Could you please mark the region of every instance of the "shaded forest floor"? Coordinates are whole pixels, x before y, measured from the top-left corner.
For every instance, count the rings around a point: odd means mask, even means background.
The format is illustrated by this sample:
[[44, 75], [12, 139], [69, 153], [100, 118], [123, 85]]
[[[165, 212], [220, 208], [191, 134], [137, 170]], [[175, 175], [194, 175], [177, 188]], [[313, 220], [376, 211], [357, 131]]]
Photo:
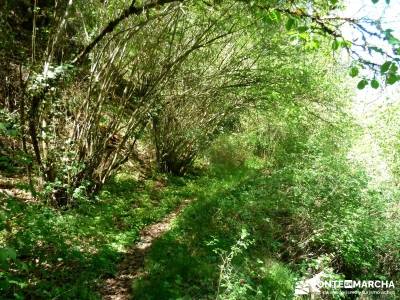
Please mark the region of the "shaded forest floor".
[[8, 190], [0, 194], [2, 230], [0, 236], [0, 243], [6, 246], [11, 258], [9, 272], [5, 273], [1, 272], [0, 289], [13, 294], [3, 293], [5, 299], [31, 298], [36, 299], [96, 299], [101, 297], [99, 291], [107, 279], [117, 274], [119, 262], [129, 253], [133, 244], [140, 240], [142, 230], [148, 225], [161, 220], [170, 213], [175, 211], [186, 198], [182, 180], [167, 183], [164, 179], [138, 181], [130, 175], [121, 174], [108, 184], [99, 197], [90, 201], [84, 200], [76, 207], [64, 211], [52, 208], [48, 204], [17, 196], [27, 187], [23, 184], [17, 185], [18, 192]]

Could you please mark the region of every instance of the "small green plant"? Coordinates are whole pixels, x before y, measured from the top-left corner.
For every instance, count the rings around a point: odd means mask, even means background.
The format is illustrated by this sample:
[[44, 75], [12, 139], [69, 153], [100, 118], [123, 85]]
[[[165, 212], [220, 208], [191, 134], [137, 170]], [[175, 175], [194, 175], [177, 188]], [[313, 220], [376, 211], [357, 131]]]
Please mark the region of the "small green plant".
[[27, 271], [27, 265], [17, 259], [17, 253], [15, 249], [10, 247], [1, 247], [0, 250], [0, 294], [6, 294], [5, 291], [10, 290], [14, 291], [12, 295], [14, 299], [24, 299], [22, 293], [18, 290], [27, 286], [26, 282], [22, 279], [15, 276], [15, 272], [11, 270], [16, 268], [23, 271]]
[[[242, 273], [236, 269], [235, 265], [233, 264], [233, 260], [237, 257], [243, 254], [248, 247], [255, 242], [249, 238], [249, 234], [246, 229], [242, 229], [240, 237], [235, 244], [231, 246], [229, 252], [218, 248], [213, 251], [220, 255], [222, 261], [219, 267], [219, 276], [216, 295], [216, 299], [237, 299], [247, 294], [248, 291], [252, 289], [251, 285], [246, 282]], [[215, 240], [210, 243], [211, 245], [216, 242]]]

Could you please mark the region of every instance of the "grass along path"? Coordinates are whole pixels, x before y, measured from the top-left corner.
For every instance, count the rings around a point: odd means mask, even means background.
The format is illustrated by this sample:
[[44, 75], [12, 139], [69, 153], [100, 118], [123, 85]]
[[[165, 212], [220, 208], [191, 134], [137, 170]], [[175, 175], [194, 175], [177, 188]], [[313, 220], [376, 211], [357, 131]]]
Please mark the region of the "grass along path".
[[[28, 201], [14, 195], [0, 194], [0, 220], [4, 226], [0, 230], [0, 245], [15, 253], [15, 259], [10, 264], [9, 271], [0, 275], [0, 293], [2, 299], [82, 299], [92, 300], [101, 298], [100, 289], [108, 278], [115, 277], [119, 270], [119, 264], [127, 255], [134, 243], [141, 239], [143, 229], [162, 220], [172, 212], [175, 212], [185, 199], [192, 198], [186, 190], [184, 181], [177, 179], [172, 181], [162, 178], [139, 181], [128, 174], [120, 174], [107, 185], [97, 200], [92, 201], [82, 200], [77, 207], [63, 211], [48, 206], [40, 201]], [[3, 282], [10, 282], [6, 286]]]
[[154, 241], [160, 237], [166, 232], [170, 230], [177, 216], [192, 200], [187, 199], [182, 202], [180, 206], [178, 207], [159, 222], [148, 226], [141, 231], [139, 240], [127, 253], [123, 260], [119, 265], [117, 274], [112, 278], [107, 279], [104, 286], [101, 289], [101, 294], [103, 295], [103, 299], [110, 300], [125, 300], [130, 299], [130, 285], [132, 281], [143, 273], [144, 260]]

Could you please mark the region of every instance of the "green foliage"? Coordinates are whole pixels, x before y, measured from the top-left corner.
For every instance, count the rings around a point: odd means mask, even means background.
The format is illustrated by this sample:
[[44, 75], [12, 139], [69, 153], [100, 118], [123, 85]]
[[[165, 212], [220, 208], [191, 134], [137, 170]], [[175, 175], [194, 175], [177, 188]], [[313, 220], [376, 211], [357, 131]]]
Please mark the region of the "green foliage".
[[368, 80], [364, 79], [363, 79], [357, 84], [357, 88], [361, 90], [365, 88], [368, 84]]
[[[291, 169], [295, 183], [288, 197], [297, 203], [296, 208], [305, 220], [309, 220], [311, 228], [308, 230], [314, 230], [315, 235], [308, 240], [309, 246], [317, 248], [321, 245], [329, 253], [334, 253], [336, 257], [340, 258], [338, 267], [342, 272], [349, 273], [353, 276], [362, 276], [364, 270], [368, 270], [369, 275], [385, 274], [390, 277], [390, 273], [386, 273], [378, 259], [388, 245], [389, 232], [385, 232], [385, 213], [388, 209], [386, 199], [382, 197], [380, 192], [366, 189], [367, 181], [364, 175], [348, 168], [345, 161], [338, 161], [338, 156], [321, 160], [317, 159], [309, 169]], [[398, 240], [394, 239], [390, 243], [398, 244]], [[372, 214], [373, 220], [367, 217]]]
[[4, 226], [0, 232], [0, 240], [6, 247], [0, 249], [0, 291], [3, 297], [8, 298], [20, 297], [22, 299], [29, 298], [100, 299], [96, 288], [103, 278], [111, 276], [115, 273], [117, 265], [127, 248], [137, 240], [139, 231], [146, 225], [160, 219], [168, 212], [176, 207], [183, 198], [178, 195], [179, 187], [161, 190], [150, 181], [142, 184], [135, 181], [126, 175], [121, 175], [111, 182], [95, 203], [84, 201], [79, 207], [62, 212], [37, 203], [24, 203], [17, 199], [4, 197], [1, 201], [3, 216], [1, 220]]
[[375, 79], [374, 78], [371, 82], [371, 87], [375, 89], [379, 88], [379, 82]]
[[[345, 278], [342, 274], [337, 274], [333, 268], [331, 268], [333, 255], [329, 256], [330, 255], [322, 255], [322, 256], [308, 260], [304, 261], [301, 266], [301, 272], [303, 275], [304, 279], [312, 278], [316, 274], [321, 274], [321, 279], [326, 282], [333, 281], [344, 280]], [[329, 294], [329, 299], [344, 299], [345, 296], [342, 290], [331, 287], [323, 287], [322, 290], [325, 294]]]
[[258, 289], [254, 298], [257, 299], [278, 299], [282, 298], [287, 299], [293, 299], [293, 289], [295, 282], [296, 278], [296, 274], [289, 268], [284, 264], [280, 262], [274, 261], [269, 261], [265, 263], [261, 260], [257, 260], [253, 270], [255, 276], [259, 277], [259, 286], [256, 288]]
[[296, 26], [296, 20], [293, 18], [288, 18], [288, 19], [285, 26], [288, 31], [289, 31], [294, 27]]
[[386, 73], [389, 69], [391, 67], [392, 63], [391, 61], [388, 61], [383, 64], [382, 65], [380, 69], [382, 74]]
[[[0, 75], [5, 84], [0, 87], [0, 170], [8, 176], [27, 171], [30, 182], [37, 183], [38, 198], [19, 199], [21, 185], [5, 191], [17, 197], [0, 194], [0, 293], [2, 298], [29, 299], [99, 299], [98, 287], [115, 274], [117, 266], [130, 246], [137, 241], [141, 228], [161, 219], [186, 199], [194, 201], [178, 216], [174, 227], [152, 245], [143, 270], [132, 284], [133, 296], [143, 299], [292, 299], [295, 281], [323, 272], [327, 279], [399, 279], [400, 220], [398, 207], [400, 174], [398, 107], [392, 107], [383, 113], [380, 121], [391, 125], [373, 129], [380, 142], [393, 174], [393, 180], [374, 188], [364, 168], [348, 158], [349, 148], [361, 131], [349, 116], [350, 96], [345, 74], [356, 77], [369, 66], [375, 70], [373, 76], [363, 73], [356, 87], [378, 89], [383, 82], [394, 84], [400, 80], [398, 72], [400, 42], [391, 29], [382, 29], [379, 21], [363, 19], [348, 21], [334, 14], [343, 8], [343, 1], [166, 1], [154, 2], [122, 0], [98, 1], [36, 1], [35, 7], [25, 0], [0, 3]], [[380, 66], [358, 58], [350, 64], [350, 71], [342, 68], [331, 58], [345, 49], [354, 54], [352, 43], [339, 35], [343, 20], [359, 30], [361, 46], [372, 54], [390, 58]], [[155, 178], [137, 181], [139, 169], [152, 169], [154, 160], [158, 170], [183, 177], [152, 174]], [[202, 166], [200, 177], [186, 175], [193, 164]], [[370, 35], [377, 37], [385, 46], [369, 45]], [[118, 172], [128, 163], [135, 166], [132, 171]], [[340, 292], [330, 291], [334, 300], [344, 297]]]
[[[188, 188], [197, 201], [185, 210], [174, 229], [154, 245], [146, 265], [146, 275], [133, 283], [133, 294], [144, 299], [156, 299], [185, 298], [206, 299], [212, 297], [220, 285], [222, 299], [290, 299], [293, 295], [294, 282], [300, 278], [311, 276], [323, 270], [326, 278], [332, 280], [343, 279], [396, 278], [398, 254], [394, 250], [399, 243], [397, 226], [391, 226], [386, 223], [386, 216], [391, 206], [389, 199], [393, 196], [388, 190], [375, 191], [368, 186], [368, 179], [361, 167], [350, 162], [346, 157], [349, 145], [344, 143], [339, 147], [335, 142], [339, 134], [325, 123], [325, 128], [320, 124], [319, 131], [311, 131], [306, 140], [289, 138], [290, 142], [302, 144], [301, 148], [291, 147], [281, 156], [287, 159], [285, 163], [266, 168], [261, 166], [235, 169], [217, 177], [204, 177], [189, 183]], [[245, 227], [254, 243], [246, 252], [240, 247], [231, 247], [242, 241], [236, 239]], [[342, 299], [341, 291], [331, 290], [333, 299]], [[215, 249], [224, 254], [222, 265], [219, 257], [215, 255]], [[247, 140], [237, 135], [239, 145]], [[226, 144], [219, 141], [215, 145]], [[277, 139], [276, 143], [285, 143]]]
[[207, 152], [207, 158], [211, 167], [218, 174], [228, 174], [239, 170], [245, 168], [246, 156], [246, 150], [233, 136], [229, 136], [219, 138]]
[[359, 73], [359, 69], [356, 67], [352, 67], [350, 70], [350, 76], [352, 77], [356, 77]]
[[387, 161], [392, 175], [396, 185], [398, 185], [400, 181], [400, 128], [399, 124], [398, 119], [400, 115], [400, 107], [397, 101], [387, 106], [383, 106], [376, 111], [377, 115], [374, 122], [372, 126], [372, 131], [374, 135], [377, 139]]
[[[222, 249], [217, 248], [213, 250], [217, 255], [218, 253], [222, 261], [219, 266], [219, 270], [220, 270], [217, 288], [216, 299], [236, 299], [244, 297], [251, 288], [249, 284], [245, 283], [245, 280], [241, 278], [243, 275], [237, 272], [232, 264], [232, 260], [243, 254], [243, 252], [254, 242], [249, 239], [249, 234], [246, 229], [242, 229], [240, 237], [235, 244], [231, 246], [228, 252]], [[210, 242], [207, 245], [212, 246], [218, 243], [218, 240], [214, 240]]]
[[15, 147], [15, 139], [20, 138], [21, 133], [20, 130], [20, 126], [18, 122], [18, 116], [16, 112], [11, 113], [4, 109], [0, 109], [0, 171], [10, 175], [15, 174], [21, 173], [24, 169], [25, 166], [31, 162], [31, 158], [26, 155], [22, 150]]

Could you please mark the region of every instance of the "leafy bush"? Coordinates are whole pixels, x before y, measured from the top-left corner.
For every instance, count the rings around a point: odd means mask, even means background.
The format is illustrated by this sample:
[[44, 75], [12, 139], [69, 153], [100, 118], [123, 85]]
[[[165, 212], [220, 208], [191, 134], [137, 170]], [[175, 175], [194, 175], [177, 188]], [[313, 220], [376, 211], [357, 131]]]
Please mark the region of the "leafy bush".
[[[246, 229], [242, 229], [240, 237], [235, 244], [231, 246], [229, 251], [217, 248], [212, 250], [219, 255], [222, 261], [219, 267], [220, 272], [218, 282], [216, 294], [216, 299], [235, 299], [243, 297], [246, 295], [249, 289], [251, 290], [251, 286], [243, 279], [244, 276], [238, 271], [237, 271], [231, 261], [235, 259], [239, 256], [243, 256], [243, 252], [254, 242], [249, 239], [249, 234]], [[211, 246], [219, 241], [215, 240], [207, 244]]]
[[211, 147], [207, 154], [211, 166], [214, 171], [218, 173], [229, 173], [233, 171], [238, 170], [245, 167], [246, 160], [248, 157], [246, 150], [243, 145], [238, 140], [228, 136], [224, 136], [217, 140]]

